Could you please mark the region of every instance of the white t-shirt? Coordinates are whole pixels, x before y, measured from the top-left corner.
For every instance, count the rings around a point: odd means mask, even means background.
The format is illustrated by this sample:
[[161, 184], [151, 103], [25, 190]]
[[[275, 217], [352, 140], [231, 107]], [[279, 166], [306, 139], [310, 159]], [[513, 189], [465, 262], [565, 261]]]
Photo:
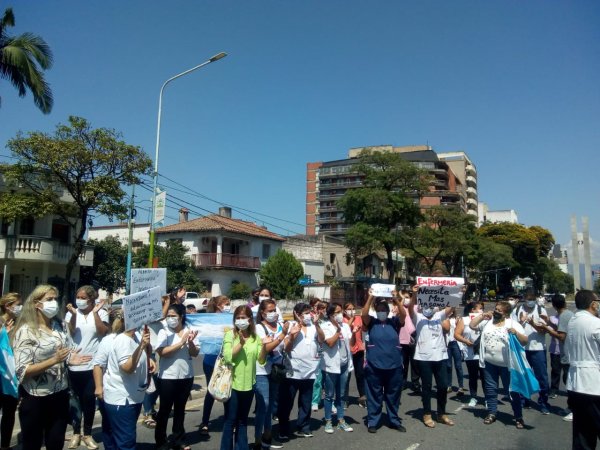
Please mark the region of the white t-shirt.
[[103, 337], [100, 343], [92, 361], [92, 366], [98, 366], [105, 370], [107, 366], [110, 353], [113, 347], [114, 340], [118, 334], [112, 333]]
[[[273, 363], [281, 363], [282, 359], [283, 341], [268, 354], [264, 367], [257, 362], [256, 365], [256, 375], [270, 375]], [[272, 336], [274, 339], [282, 333], [283, 327], [281, 323], [277, 322], [277, 327], [275, 331], [271, 330], [264, 322], [260, 324], [256, 324], [255, 329], [256, 334], [260, 340], [261, 340], [267, 336]]]
[[[189, 348], [187, 344], [167, 356], [161, 356], [159, 362], [159, 378], [173, 380], [193, 378], [193, 372], [192, 357], [189, 353]], [[181, 343], [181, 337], [176, 333], [169, 329], [162, 328], [158, 333], [157, 342], [157, 349], [167, 347]]]
[[565, 342], [565, 348], [570, 365], [567, 381], [567, 390], [600, 397], [600, 318], [596, 317], [587, 311], [583, 310], [578, 310], [568, 324], [567, 336]]
[[[81, 355], [95, 355], [99, 345], [101, 338], [98, 334], [96, 328], [94, 313], [90, 311], [86, 316], [77, 308], [76, 315], [76, 320], [74, 333], [72, 335], [72, 339], [76, 347]], [[93, 369], [92, 361], [84, 364], [75, 366], [70, 366], [68, 370], [75, 371], [88, 371]], [[109, 317], [106, 310], [100, 309], [98, 312], [101, 321], [107, 324], [109, 323]], [[65, 316], [65, 321], [68, 325], [72, 316], [70, 310]]]
[[146, 352], [142, 352], [139, 362], [134, 372], [130, 374], [123, 371], [120, 366], [126, 362], [133, 353], [139, 344], [139, 337], [132, 338], [123, 333], [116, 336], [113, 342], [113, 347], [109, 355], [107, 369], [103, 377], [104, 397], [105, 402], [111, 405], [124, 405], [128, 403], [142, 403], [144, 398], [148, 379], [148, 365]]
[[416, 318], [415, 326], [417, 339], [414, 357], [415, 360], [428, 361], [440, 361], [448, 358], [447, 348], [444, 337], [444, 333], [442, 327], [442, 322], [447, 318], [444, 310], [435, 313], [429, 321], [423, 314], [415, 312]]
[[528, 317], [533, 317], [534, 322], [545, 322], [540, 316], [543, 315], [548, 317], [546, 309], [536, 304], [531, 310], [525, 305], [520, 305], [516, 308], [514, 310], [511, 316], [514, 322], [519, 322], [522, 326], [524, 330], [524, 334], [528, 337], [528, 342], [525, 348], [528, 351], [541, 351], [546, 349], [546, 334], [537, 332], [529, 323], [522, 324], [520, 315], [527, 314]]
[[[337, 374], [341, 373], [341, 367], [348, 364], [348, 371], [352, 371], [353, 367], [350, 349], [350, 341], [352, 333], [347, 323], [342, 323], [340, 326], [342, 335], [332, 348], [324, 342], [322, 345], [323, 349], [323, 356], [324, 370], [329, 373], [333, 373]], [[338, 332], [336, 326], [328, 320], [322, 322], [321, 326], [326, 340], [332, 337]]]
[[[558, 319], [558, 327], [557, 331], [559, 332], [568, 333], [568, 325], [570, 321], [574, 316], [574, 314], [572, 311], [565, 309], [560, 315]], [[569, 364], [568, 357], [564, 348], [565, 341], [558, 340], [561, 358], [561, 364]]]
[[[480, 336], [481, 332], [478, 330], [474, 330], [470, 327], [470, 323], [472, 319], [481, 313], [477, 314], [471, 314], [462, 318], [464, 327], [462, 335], [465, 338], [473, 342]], [[479, 355], [474, 353], [474, 346], [468, 346], [463, 344], [462, 349], [464, 360], [479, 360]]]
[[482, 334], [481, 340], [480, 359], [480, 367], [485, 367], [485, 363], [488, 362], [500, 367], [508, 367], [509, 363], [509, 341], [508, 329], [513, 328], [519, 333], [524, 334], [523, 328], [518, 322], [511, 319], [506, 319], [503, 325], [499, 327], [495, 326], [491, 320], [481, 322], [478, 327]]
[[[292, 379], [315, 379], [317, 371], [320, 365], [319, 347], [317, 339], [317, 333], [315, 325], [310, 325], [300, 331], [294, 340], [290, 354], [290, 360], [293, 371]], [[296, 321], [290, 321], [290, 329], [295, 325]]]

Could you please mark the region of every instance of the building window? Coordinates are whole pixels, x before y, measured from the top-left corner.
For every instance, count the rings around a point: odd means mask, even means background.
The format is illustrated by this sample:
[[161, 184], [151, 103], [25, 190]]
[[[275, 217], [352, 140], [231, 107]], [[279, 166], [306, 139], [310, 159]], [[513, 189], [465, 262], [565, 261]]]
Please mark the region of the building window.
[[69, 234], [70, 228], [68, 224], [64, 221], [60, 220], [54, 220], [52, 224], [52, 228], [51, 237], [57, 240], [61, 243], [68, 244], [69, 242]]
[[334, 253], [330, 253], [329, 257], [330, 263], [330, 264], [334, 264], [336, 259], [336, 254]]
[[270, 256], [271, 247], [270, 244], [263, 244], [262, 249], [262, 259], [268, 259]]
[[24, 235], [33, 235], [34, 233], [34, 227], [35, 221], [33, 217], [29, 217], [22, 219], [20, 223], [19, 234]]

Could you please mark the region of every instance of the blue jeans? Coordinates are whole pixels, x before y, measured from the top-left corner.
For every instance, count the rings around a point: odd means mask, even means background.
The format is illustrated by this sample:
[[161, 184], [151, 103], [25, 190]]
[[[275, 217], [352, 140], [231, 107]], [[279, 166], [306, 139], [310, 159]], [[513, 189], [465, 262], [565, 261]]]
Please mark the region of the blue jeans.
[[[510, 378], [509, 369], [506, 367], [502, 367], [486, 362], [484, 370], [484, 390], [488, 413], [496, 416], [498, 401], [497, 399], [499, 378], [501, 378], [504, 386], [510, 386]], [[522, 408], [519, 394], [515, 392], [509, 392], [514, 416], [515, 419], [522, 419]]]
[[155, 409], [156, 402], [158, 398], [159, 394], [159, 385], [158, 387], [159, 382], [157, 374], [152, 374], [153, 380], [157, 389], [154, 392], [145, 394], [143, 402], [143, 411], [144, 415], [149, 415], [156, 412]]
[[549, 387], [546, 350], [540, 350], [538, 351], [526, 351], [526, 357], [539, 383], [540, 387], [538, 399], [538, 405], [548, 407], [548, 401]]
[[270, 380], [268, 375], [256, 375], [256, 383], [254, 387], [254, 390], [256, 398], [256, 410], [254, 423], [255, 425], [255, 440], [259, 441], [264, 433], [270, 436], [272, 427], [273, 401], [278, 397], [279, 384]]
[[[223, 432], [221, 441], [220, 450], [248, 450], [247, 426], [247, 422], [254, 394], [254, 391], [239, 391], [232, 389], [231, 397], [228, 401], [224, 403], [224, 407], [225, 411], [224, 416]], [[234, 439], [234, 431], [235, 433], [235, 442]]]
[[401, 420], [398, 415], [398, 411], [403, 383], [403, 374], [402, 367], [391, 369], [379, 369], [367, 363], [365, 370], [365, 383], [367, 398], [367, 427], [378, 427], [381, 420], [383, 405], [385, 403], [389, 421], [392, 426], [396, 426], [401, 425]]
[[448, 386], [452, 386], [452, 365], [454, 365], [455, 370], [457, 378], [457, 383], [459, 388], [463, 388], [464, 384], [463, 379], [464, 378], [462, 362], [462, 353], [459, 346], [457, 341], [451, 341], [448, 345], [448, 360], [447, 382]]
[[103, 445], [105, 450], [117, 450], [112, 437], [113, 432], [110, 424], [110, 420], [107, 412], [105, 408], [105, 404], [103, 400], [98, 400], [98, 408], [100, 412], [101, 416], [102, 439]]
[[120, 450], [136, 450], [136, 431], [137, 421], [143, 404], [113, 405], [105, 403], [105, 410], [108, 416], [112, 432], [110, 445]]
[[337, 410], [337, 416], [338, 420], [344, 420], [344, 406], [343, 395], [345, 387], [346, 387], [349, 374], [347, 363], [346, 365], [341, 367], [341, 374], [325, 372], [324, 382], [325, 388], [325, 398], [324, 402], [325, 418], [327, 420], [331, 420], [332, 416], [332, 407], [335, 400], [335, 406]]
[[204, 401], [202, 419], [202, 425], [208, 425], [210, 418], [211, 412], [215, 401], [213, 396], [208, 392], [208, 385], [212, 376], [214, 369], [214, 364], [205, 364], [203, 360], [203, 371], [205, 375], [206, 379], [207, 389], [206, 395]]

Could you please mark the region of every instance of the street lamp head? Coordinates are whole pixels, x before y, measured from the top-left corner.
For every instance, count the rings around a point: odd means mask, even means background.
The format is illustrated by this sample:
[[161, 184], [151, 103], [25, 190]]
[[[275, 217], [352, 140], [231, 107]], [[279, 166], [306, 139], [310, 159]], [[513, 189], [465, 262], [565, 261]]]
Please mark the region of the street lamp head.
[[212, 62], [219, 61], [217, 60], [224, 58], [228, 54], [224, 52], [220, 52], [220, 53], [210, 58], [209, 61]]

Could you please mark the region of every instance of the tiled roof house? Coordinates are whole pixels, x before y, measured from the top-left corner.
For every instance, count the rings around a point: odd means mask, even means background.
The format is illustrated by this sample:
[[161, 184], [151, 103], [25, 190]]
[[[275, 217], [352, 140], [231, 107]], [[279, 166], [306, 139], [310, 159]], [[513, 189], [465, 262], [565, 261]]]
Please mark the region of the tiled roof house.
[[262, 264], [281, 247], [285, 238], [255, 223], [231, 218], [231, 208], [221, 207], [219, 213], [194, 219], [188, 221], [188, 210], [184, 208], [180, 210], [179, 223], [159, 228], [155, 231], [158, 244], [174, 238], [181, 240], [182, 244], [190, 249], [188, 254], [194, 263], [200, 279], [213, 295], [227, 294], [233, 282], [243, 282], [254, 288], [258, 283], [258, 272]]

